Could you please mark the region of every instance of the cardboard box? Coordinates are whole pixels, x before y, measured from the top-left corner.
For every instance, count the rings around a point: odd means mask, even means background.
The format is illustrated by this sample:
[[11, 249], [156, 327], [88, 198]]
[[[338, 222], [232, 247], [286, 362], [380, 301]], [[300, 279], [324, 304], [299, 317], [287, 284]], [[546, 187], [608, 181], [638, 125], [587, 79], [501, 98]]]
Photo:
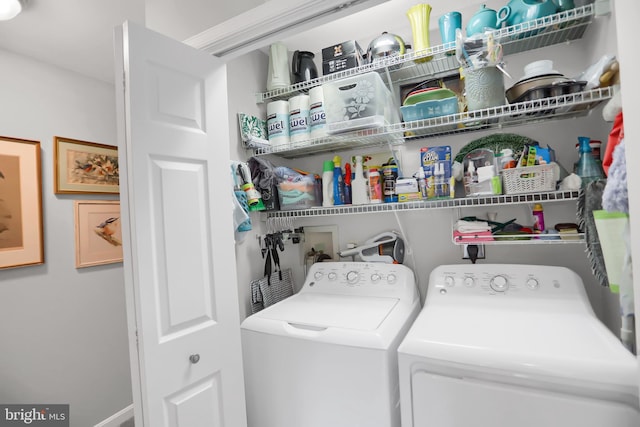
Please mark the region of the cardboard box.
[[323, 69], [323, 75], [326, 75], [352, 68], [354, 68], [364, 64], [363, 54], [362, 50], [356, 41], [350, 40], [322, 49]]

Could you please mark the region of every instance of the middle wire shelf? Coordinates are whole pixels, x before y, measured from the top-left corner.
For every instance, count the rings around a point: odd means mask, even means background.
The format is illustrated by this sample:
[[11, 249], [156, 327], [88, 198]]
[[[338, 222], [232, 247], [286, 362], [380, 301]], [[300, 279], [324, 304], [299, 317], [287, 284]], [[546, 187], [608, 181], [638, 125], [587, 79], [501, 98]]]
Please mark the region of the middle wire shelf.
[[398, 123], [382, 127], [353, 132], [348, 132], [321, 138], [272, 146], [251, 147], [255, 156], [273, 154], [286, 158], [294, 158], [316, 153], [363, 148], [386, 145], [400, 145], [412, 139], [440, 136], [472, 131], [492, 129], [575, 117], [585, 116], [599, 103], [612, 97], [614, 92], [612, 87], [604, 87], [576, 93], [504, 105], [485, 109], [453, 114], [429, 119]]

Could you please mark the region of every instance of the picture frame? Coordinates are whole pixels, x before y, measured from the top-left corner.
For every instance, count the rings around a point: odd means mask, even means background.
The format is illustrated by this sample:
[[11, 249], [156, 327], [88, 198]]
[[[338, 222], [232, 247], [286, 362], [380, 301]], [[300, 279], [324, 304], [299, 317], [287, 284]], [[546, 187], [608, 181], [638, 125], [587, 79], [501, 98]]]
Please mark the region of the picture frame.
[[44, 263], [42, 201], [41, 157], [40, 142], [0, 136], [0, 269], [35, 265]]
[[76, 268], [81, 268], [99, 265], [123, 262], [122, 231], [120, 223], [120, 201], [88, 200], [79, 200], [74, 202], [75, 235], [76, 245]]
[[117, 147], [56, 136], [54, 140], [54, 194], [119, 194], [119, 172]]

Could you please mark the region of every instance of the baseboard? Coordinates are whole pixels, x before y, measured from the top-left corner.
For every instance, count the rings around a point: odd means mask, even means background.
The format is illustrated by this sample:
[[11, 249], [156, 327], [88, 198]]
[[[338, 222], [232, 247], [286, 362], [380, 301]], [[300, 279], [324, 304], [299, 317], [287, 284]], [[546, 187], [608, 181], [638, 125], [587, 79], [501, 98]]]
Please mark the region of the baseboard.
[[125, 422], [130, 419], [134, 417], [133, 404], [132, 404], [94, 426], [95, 427], [119, 427]]

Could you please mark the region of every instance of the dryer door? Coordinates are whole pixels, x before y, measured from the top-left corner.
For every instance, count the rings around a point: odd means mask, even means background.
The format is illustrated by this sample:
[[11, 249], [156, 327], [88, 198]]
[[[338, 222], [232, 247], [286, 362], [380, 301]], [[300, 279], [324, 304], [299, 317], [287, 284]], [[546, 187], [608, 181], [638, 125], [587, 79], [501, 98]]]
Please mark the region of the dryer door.
[[424, 371], [418, 371], [413, 374], [412, 389], [412, 405], [413, 426], [418, 427], [431, 425], [441, 427], [478, 426], [507, 427], [517, 426], [522, 427], [600, 427], [604, 426], [631, 427], [638, 426], [639, 420], [637, 411], [633, 408], [618, 402], [596, 399], [575, 394], [566, 394], [547, 389], [538, 389], [464, 376], [457, 378], [440, 375]]

